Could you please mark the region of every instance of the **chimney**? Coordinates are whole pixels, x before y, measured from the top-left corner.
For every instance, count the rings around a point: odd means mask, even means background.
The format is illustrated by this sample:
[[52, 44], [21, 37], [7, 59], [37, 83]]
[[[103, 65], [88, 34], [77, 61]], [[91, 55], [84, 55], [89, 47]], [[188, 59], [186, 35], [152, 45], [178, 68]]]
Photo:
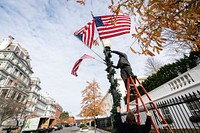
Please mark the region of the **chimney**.
[[5, 49], [11, 44], [14, 39], [15, 38], [9, 35], [8, 38], [4, 39], [3, 40], [1, 44], [0, 45], [0, 50], [4, 50]]

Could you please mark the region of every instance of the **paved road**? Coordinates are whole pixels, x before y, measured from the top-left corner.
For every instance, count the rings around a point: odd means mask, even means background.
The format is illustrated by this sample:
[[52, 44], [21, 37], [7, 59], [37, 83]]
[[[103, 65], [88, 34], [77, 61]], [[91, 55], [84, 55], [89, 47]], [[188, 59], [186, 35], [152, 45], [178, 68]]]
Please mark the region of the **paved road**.
[[[62, 130], [52, 131], [52, 133], [94, 133], [96, 132], [91, 128], [89, 128], [89, 131], [82, 132], [78, 130], [80, 130], [80, 128], [75, 126], [74, 126], [72, 127], [64, 127]], [[95, 133], [105, 133], [106, 132], [100, 131], [99, 130]]]

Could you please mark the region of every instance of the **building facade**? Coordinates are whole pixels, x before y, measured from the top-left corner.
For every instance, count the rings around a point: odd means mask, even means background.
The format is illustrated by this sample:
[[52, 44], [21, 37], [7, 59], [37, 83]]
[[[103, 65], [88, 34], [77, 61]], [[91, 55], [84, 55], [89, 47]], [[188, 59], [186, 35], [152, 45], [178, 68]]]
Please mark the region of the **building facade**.
[[26, 103], [27, 109], [26, 108], [27, 113], [26, 114], [30, 115], [34, 115], [34, 113], [39, 97], [39, 91], [41, 90], [40, 83], [41, 83], [39, 78], [37, 77], [31, 77], [31, 86], [29, 91], [28, 92], [29, 95], [27, 99], [27, 105]]
[[55, 117], [56, 115], [56, 102], [53, 98], [49, 97], [46, 97], [47, 99], [46, 107], [45, 116], [50, 116]]
[[[12, 120], [16, 121], [21, 120], [23, 121], [25, 117], [51, 116], [55, 118], [56, 106], [56, 101], [49, 97], [45, 97], [41, 92], [41, 88], [40, 86], [41, 80], [37, 77], [32, 77], [33, 71], [30, 62], [30, 58], [29, 54], [26, 49], [25, 49], [18, 43], [13, 42], [14, 38], [12, 36], [8, 36], [10, 37], [3, 39], [3, 40], [0, 44], [0, 119], [4, 117], [5, 117], [5, 112], [12, 107], [14, 108], [14, 112], [16, 112], [15, 116], [11, 117]], [[62, 108], [58, 103], [59, 107], [59, 109], [62, 113]], [[4, 125], [6, 125], [6, 122], [4, 122]], [[12, 124], [10, 125], [16, 125], [14, 124], [16, 123]], [[2, 123], [0, 120], [0, 124]]]

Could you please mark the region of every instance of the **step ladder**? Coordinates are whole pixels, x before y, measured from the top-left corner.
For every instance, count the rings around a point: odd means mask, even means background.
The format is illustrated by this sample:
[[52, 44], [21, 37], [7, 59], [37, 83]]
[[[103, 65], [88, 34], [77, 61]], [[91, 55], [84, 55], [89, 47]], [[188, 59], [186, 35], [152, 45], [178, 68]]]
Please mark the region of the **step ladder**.
[[[130, 83], [133, 84], [133, 87], [136, 94], [135, 95], [136, 108], [137, 118], [136, 117], [137, 121], [137, 124], [141, 125], [140, 115], [140, 111], [138, 103], [138, 100], [139, 98], [147, 114], [149, 112], [148, 108], [146, 106], [136, 85], [136, 81], [142, 89], [142, 90], [145, 94], [147, 97], [149, 101], [149, 102], [153, 108], [154, 108], [161, 119], [167, 128], [168, 130], [168, 132], [173, 133], [172, 129], [170, 127], [158, 109], [156, 105], [155, 105], [145, 89], [140, 82], [137, 77], [133, 79], [131, 76], [130, 76], [127, 81], [127, 112], [130, 112], [130, 88], [131, 90], [130, 85]], [[156, 133], [159, 133], [159, 131], [154, 122], [152, 116], [150, 116], [152, 125], [153, 125], [154, 129]]]

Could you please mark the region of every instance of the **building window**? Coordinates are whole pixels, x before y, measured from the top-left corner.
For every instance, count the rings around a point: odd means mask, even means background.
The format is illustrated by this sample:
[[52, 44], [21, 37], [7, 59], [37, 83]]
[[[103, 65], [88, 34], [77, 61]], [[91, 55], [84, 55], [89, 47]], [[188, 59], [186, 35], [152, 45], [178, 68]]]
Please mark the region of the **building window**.
[[0, 57], [0, 58], [4, 58], [4, 56], [1, 52]]
[[4, 76], [0, 74], [0, 85], [4, 83], [5, 79], [5, 77]]
[[12, 85], [13, 81], [14, 80], [9, 80], [7, 84], [8, 85]]
[[13, 74], [16, 75], [18, 74], [19, 70], [17, 69], [16, 68]]
[[20, 101], [21, 95], [22, 94], [19, 94], [16, 100], [19, 101]]
[[25, 101], [25, 97], [22, 97], [22, 100], [20, 101], [24, 102]]
[[14, 99], [16, 94], [15, 90], [12, 94], [11, 99]]
[[1, 97], [5, 98], [8, 92], [8, 89], [2, 89]]

